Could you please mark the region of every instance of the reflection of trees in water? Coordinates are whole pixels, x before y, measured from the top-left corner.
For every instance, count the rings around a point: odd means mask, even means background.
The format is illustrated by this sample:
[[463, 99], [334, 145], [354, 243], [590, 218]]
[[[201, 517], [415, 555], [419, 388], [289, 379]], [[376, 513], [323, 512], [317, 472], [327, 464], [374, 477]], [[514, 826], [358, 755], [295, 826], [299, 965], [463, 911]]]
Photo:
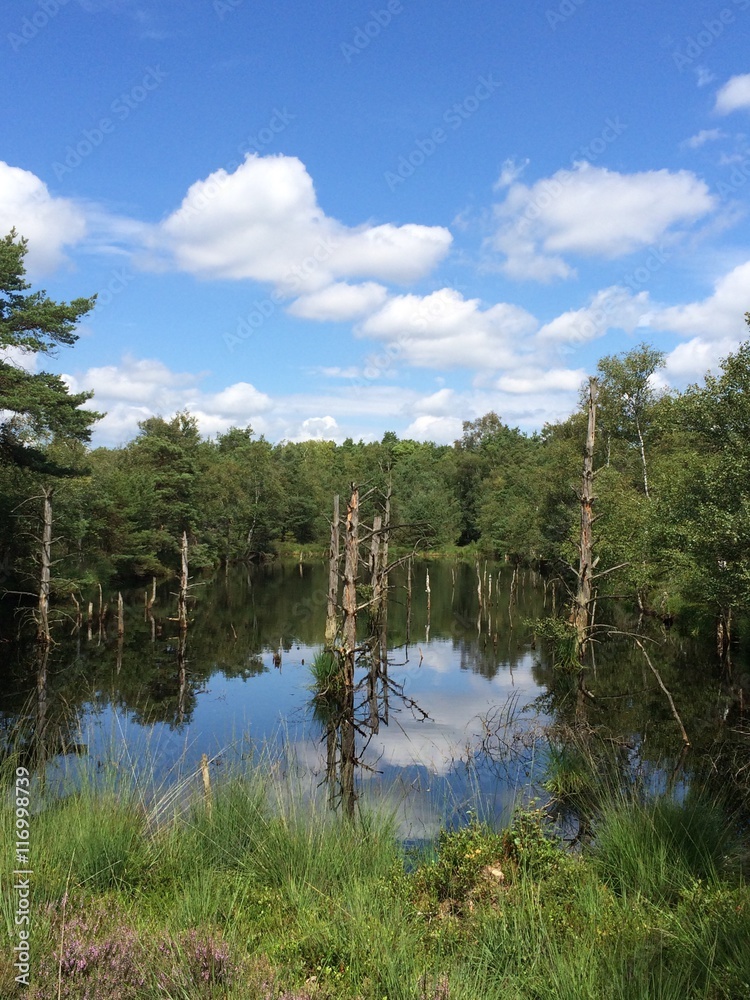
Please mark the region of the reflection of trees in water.
[[721, 663], [696, 642], [655, 626], [647, 649], [674, 701], [692, 746], [686, 750], [668, 700], [631, 637], [599, 643], [596, 648], [596, 668], [586, 680], [594, 698], [583, 697], [574, 674], [555, 668], [550, 659], [537, 659], [533, 667], [534, 680], [547, 691], [538, 704], [555, 722], [555, 739], [567, 734], [568, 750], [579, 755], [585, 750], [603, 774], [607, 760], [613, 775], [612, 758], [619, 764], [621, 787], [638, 783], [653, 791], [656, 787], [671, 788], [680, 783], [714, 789], [718, 795], [729, 788], [750, 802], [750, 768], [747, 764], [750, 741], [750, 727], [743, 726], [741, 706], [746, 696]]
[[333, 807], [341, 806], [347, 814], [352, 815], [357, 797], [355, 779], [358, 769], [375, 770], [363, 761], [372, 737], [380, 732], [381, 725], [388, 727], [392, 711], [407, 710], [423, 721], [429, 717], [419, 706], [416, 701], [405, 694], [403, 686], [389, 675], [386, 636], [381, 633], [377, 648], [379, 655], [373, 655], [372, 645], [361, 648], [356, 669], [359, 678], [349, 691], [343, 682], [314, 687], [311, 702], [313, 719], [320, 724], [326, 748], [326, 780], [329, 791], [329, 801]]
[[18, 755], [20, 762], [31, 769], [42, 769], [47, 761], [59, 755], [86, 753], [86, 746], [81, 744], [78, 732], [78, 716], [60, 696], [58, 680], [50, 670], [50, 646], [46, 643], [35, 643], [32, 648], [31, 663], [34, 685], [27, 693], [23, 703], [12, 713], [3, 713], [0, 717], [0, 744], [3, 756], [12, 753]]
[[[322, 644], [328, 573], [323, 561], [302, 566], [283, 564], [236, 568], [206, 581], [192, 592], [191, 622], [180, 663], [178, 625], [168, 619], [174, 608], [173, 583], [160, 586], [150, 619], [144, 612], [143, 588], [125, 592], [125, 630], [119, 644], [114, 616], [87, 638], [87, 623], [72, 637], [53, 625], [53, 643], [42, 666], [34, 642], [4, 644], [3, 683], [0, 695], [0, 744], [7, 749], [15, 741], [29, 760], [37, 749], [48, 757], [79, 751], [78, 721], [86, 710], [114, 705], [144, 725], [160, 722], [177, 729], [190, 722], [201, 692], [213, 674], [248, 680], [265, 672], [281, 636], [286, 652], [297, 643], [312, 646]], [[688, 778], [733, 788], [750, 786], [747, 712], [750, 678], [739, 653], [734, 664], [719, 664], [709, 649], [646, 621], [658, 643], [647, 647], [676, 703], [693, 746], [683, 765]], [[529, 641], [523, 621], [544, 615], [544, 587], [528, 573], [518, 572], [516, 602], [511, 606], [512, 567], [492, 570], [479, 617], [476, 565], [430, 561], [431, 637], [451, 649], [451, 665], [493, 679], [507, 667], [527, 664]], [[678, 765], [682, 743], [668, 704], [638, 650], [627, 640], [596, 644], [596, 668], [586, 680], [596, 699], [584, 705], [585, 721], [592, 729], [623, 738], [634, 746], [633, 759], [645, 775]], [[385, 678], [393, 680], [407, 632], [407, 567], [401, 565], [390, 572], [385, 661], [378, 672], [371, 671], [372, 652], [357, 661], [354, 734], [358, 756], [369, 737], [403, 704]], [[531, 663], [534, 682], [548, 690], [547, 709], [562, 725], [574, 726], [581, 710], [574, 680], [555, 669], [541, 648]], [[425, 579], [427, 564], [415, 560], [412, 568], [411, 655], [416, 660], [427, 622]], [[624, 632], [633, 626], [629, 619], [603, 606], [598, 617], [611, 617]], [[360, 616], [357, 641], [362, 647], [369, 631], [365, 614]], [[98, 605], [98, 592], [83, 595], [82, 606]], [[114, 609], [116, 594], [103, 597]]]

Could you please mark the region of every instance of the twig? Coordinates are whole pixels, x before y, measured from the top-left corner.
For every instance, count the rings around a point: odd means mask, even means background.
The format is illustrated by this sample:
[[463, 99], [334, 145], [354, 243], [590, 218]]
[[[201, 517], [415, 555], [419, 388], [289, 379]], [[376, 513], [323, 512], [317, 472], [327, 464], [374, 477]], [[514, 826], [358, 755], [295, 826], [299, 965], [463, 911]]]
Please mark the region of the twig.
[[686, 748], [691, 746], [689, 739], [681, 719], [677, 711], [672, 697], [668, 689], [664, 684], [658, 671], [654, 666], [648, 654], [639, 639], [635, 639], [636, 644], [641, 650], [649, 667], [655, 676], [660, 687], [668, 699], [672, 713], [681, 731], [683, 742]]

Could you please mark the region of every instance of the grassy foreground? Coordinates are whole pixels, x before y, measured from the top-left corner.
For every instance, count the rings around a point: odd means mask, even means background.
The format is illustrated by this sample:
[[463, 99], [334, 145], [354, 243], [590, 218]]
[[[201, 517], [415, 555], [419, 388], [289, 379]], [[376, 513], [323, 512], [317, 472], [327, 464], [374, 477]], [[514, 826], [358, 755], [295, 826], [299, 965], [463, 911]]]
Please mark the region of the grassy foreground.
[[716, 806], [699, 801], [618, 802], [602, 810], [591, 846], [573, 856], [553, 838], [541, 813], [519, 813], [510, 829], [498, 832], [477, 824], [443, 835], [430, 852], [406, 855], [387, 817], [364, 813], [351, 825], [259, 768], [214, 787], [210, 807], [202, 797], [147, 803], [135, 787], [116, 779], [83, 786], [74, 794], [45, 801], [31, 818], [32, 890], [31, 986], [18, 989], [13, 966], [13, 812], [4, 796], [1, 872], [5, 946], [0, 953], [0, 996], [47, 1000], [114, 1000], [118, 998], [249, 998], [399, 1000], [569, 1000], [677, 1000], [750, 997], [750, 891], [743, 880], [743, 844]]

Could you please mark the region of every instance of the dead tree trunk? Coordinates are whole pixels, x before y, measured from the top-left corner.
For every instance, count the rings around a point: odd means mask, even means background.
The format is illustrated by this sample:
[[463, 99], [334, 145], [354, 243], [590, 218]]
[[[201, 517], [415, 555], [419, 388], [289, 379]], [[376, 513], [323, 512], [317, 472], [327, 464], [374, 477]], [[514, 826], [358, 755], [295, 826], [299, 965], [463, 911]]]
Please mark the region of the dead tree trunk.
[[577, 587], [570, 619], [577, 632], [579, 660], [583, 658], [588, 637], [592, 596], [593, 556], [593, 506], [594, 502], [593, 481], [593, 460], [595, 439], [597, 394], [598, 388], [596, 379], [590, 378], [589, 385], [588, 422], [583, 465], [582, 485], [580, 498], [581, 508], [579, 551], [579, 567], [577, 577]]
[[427, 614], [426, 629], [425, 642], [429, 642], [431, 622], [431, 589], [430, 585], [429, 568], [426, 571], [426, 592]]
[[42, 522], [42, 531], [40, 565], [40, 582], [38, 600], [38, 628], [37, 633], [39, 641], [48, 644], [51, 640], [49, 624], [49, 602], [51, 575], [52, 516], [52, 489], [44, 488], [42, 494], [43, 499]]
[[380, 552], [382, 539], [382, 515], [375, 515], [373, 522], [369, 563], [372, 593], [371, 600], [371, 611], [373, 619], [377, 614], [380, 591], [380, 581], [382, 565]]
[[410, 557], [407, 563], [407, 591], [406, 608], [407, 612], [406, 629], [406, 642], [407, 648], [410, 641], [411, 616], [412, 600], [412, 558]]
[[180, 629], [184, 631], [188, 628], [187, 607], [188, 583], [188, 544], [186, 532], [183, 531], [181, 547], [181, 568], [180, 585], [178, 597], [178, 620]]
[[382, 537], [382, 515], [375, 515], [371, 534], [369, 563], [371, 592], [369, 610], [370, 656], [368, 683], [369, 725], [373, 733], [379, 732], [379, 720], [377, 698], [377, 682], [380, 670], [380, 629], [381, 597], [380, 593], [382, 569], [381, 557]]
[[332, 649], [338, 629], [338, 617], [337, 612], [339, 577], [338, 565], [339, 561], [339, 530], [340, 524], [339, 507], [340, 499], [338, 493], [334, 498], [333, 518], [331, 526], [331, 534], [329, 556], [329, 575], [326, 624], [325, 629], [325, 646]]
[[387, 632], [388, 598], [389, 577], [388, 571], [391, 491], [390, 485], [385, 500], [383, 519], [383, 534], [379, 552], [380, 563], [379, 567], [378, 604], [379, 650], [380, 655], [379, 670], [384, 678], [387, 674]]
[[345, 531], [345, 559], [343, 601], [342, 650], [342, 665], [344, 686], [343, 707], [341, 730], [341, 774], [343, 807], [347, 816], [352, 817], [354, 813], [355, 798], [354, 792], [355, 746], [354, 708], [354, 672], [356, 651], [357, 583], [359, 556], [359, 492], [356, 485], [352, 483], [352, 494], [348, 504]]

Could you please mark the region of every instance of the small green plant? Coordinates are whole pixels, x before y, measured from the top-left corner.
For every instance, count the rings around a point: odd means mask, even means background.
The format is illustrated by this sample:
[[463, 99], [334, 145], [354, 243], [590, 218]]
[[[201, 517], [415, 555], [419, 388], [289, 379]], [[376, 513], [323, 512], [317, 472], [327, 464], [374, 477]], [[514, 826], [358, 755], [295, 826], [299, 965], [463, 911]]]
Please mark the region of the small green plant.
[[568, 858], [559, 839], [550, 833], [550, 824], [545, 810], [532, 807], [518, 809], [514, 815], [512, 824], [502, 835], [503, 854], [513, 861], [527, 874], [537, 879], [545, 877], [558, 871]]
[[320, 650], [310, 664], [310, 671], [313, 682], [312, 687], [318, 697], [335, 699], [340, 693], [343, 687], [343, 680], [340, 661], [337, 655], [329, 650]]
[[486, 878], [488, 868], [497, 874], [488, 876], [497, 884], [505, 879], [502, 867], [504, 854], [504, 838], [483, 824], [473, 821], [468, 825], [459, 829], [441, 832], [438, 839], [436, 858], [419, 866], [413, 876], [414, 893], [418, 908], [423, 912], [433, 913], [442, 909], [451, 912], [459, 912], [471, 901]]
[[548, 644], [552, 652], [555, 666], [564, 671], [576, 671], [580, 666], [578, 651], [578, 636], [575, 626], [565, 619], [551, 616], [547, 618], [531, 620], [526, 623], [536, 636]]

